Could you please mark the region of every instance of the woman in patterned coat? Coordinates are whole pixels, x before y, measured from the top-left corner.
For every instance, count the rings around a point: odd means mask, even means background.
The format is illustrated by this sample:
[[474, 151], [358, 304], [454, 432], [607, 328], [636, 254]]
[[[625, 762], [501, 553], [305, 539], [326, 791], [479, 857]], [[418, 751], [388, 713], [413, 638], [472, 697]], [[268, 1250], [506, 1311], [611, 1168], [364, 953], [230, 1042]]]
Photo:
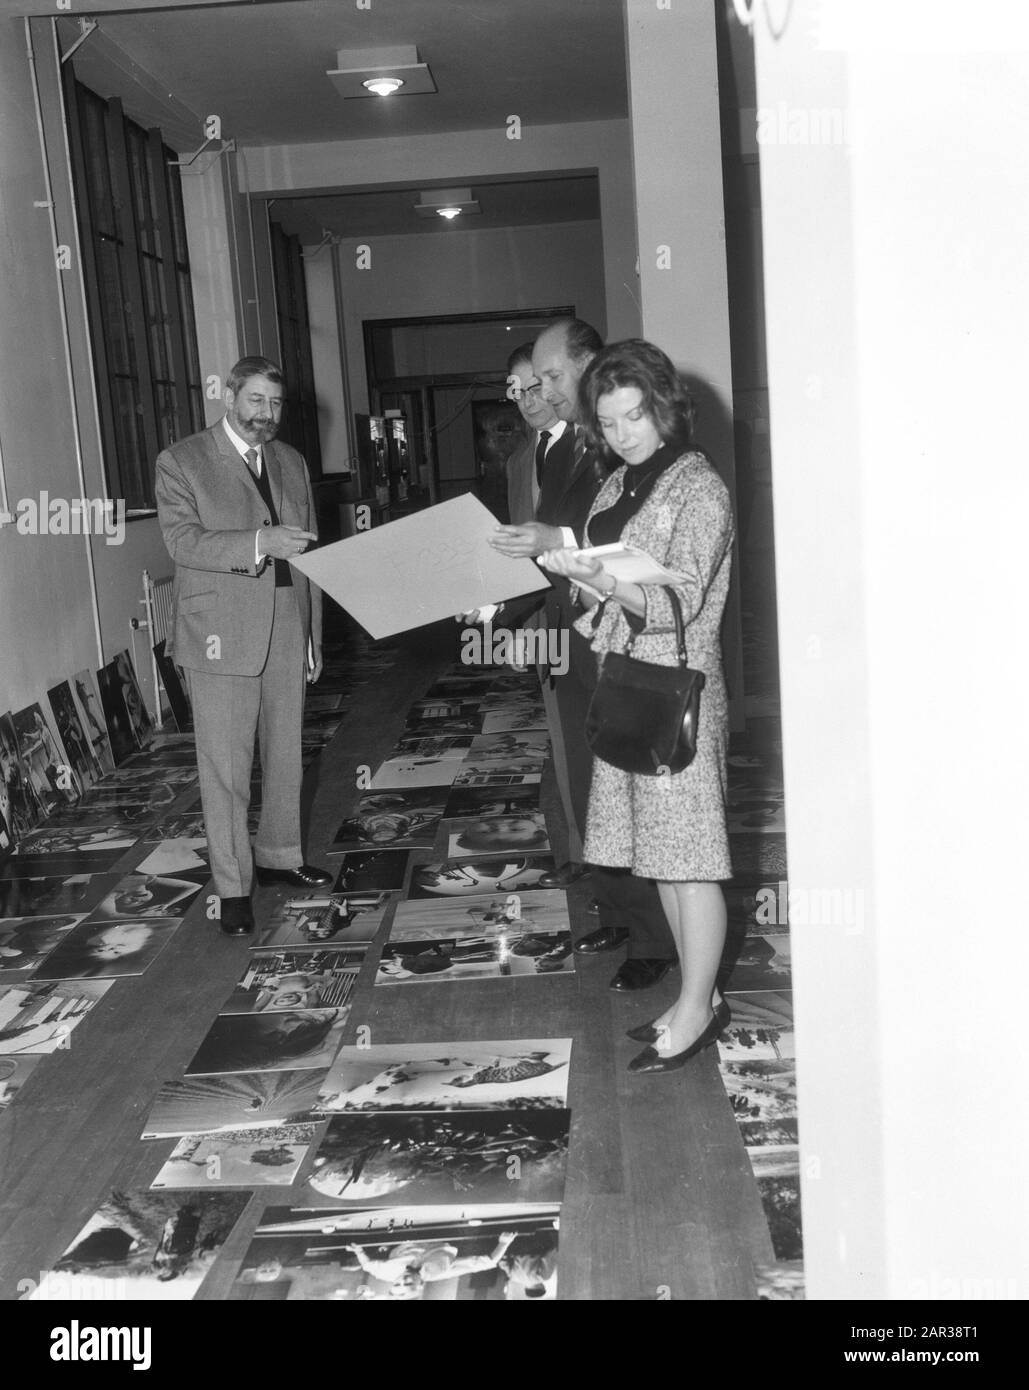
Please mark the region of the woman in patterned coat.
[[[704, 455], [690, 447], [693, 405], [672, 363], [662, 351], [639, 339], [610, 345], [592, 361], [580, 384], [580, 417], [601, 451], [621, 462], [605, 481], [593, 504], [586, 530], [590, 547], [619, 542], [638, 548], [684, 578], [675, 588], [682, 606], [689, 665], [704, 672], [695, 760], [680, 774], [652, 776], [629, 774], [595, 758], [590, 796], [585, 856], [592, 863], [630, 868], [634, 874], [655, 879], [676, 944], [682, 969], [682, 989], [675, 1004], [651, 1023], [629, 1031], [631, 1036], [652, 1044], [629, 1065], [634, 1072], [672, 1071], [713, 1041], [729, 1021], [728, 1009], [714, 985], [725, 941], [726, 913], [720, 881], [731, 877], [726, 817], [727, 698], [720, 648], [720, 626], [730, 579], [733, 520], [728, 490]], [[676, 649], [670, 597], [663, 587], [616, 581], [599, 559], [569, 548], [541, 556], [543, 566], [574, 581], [584, 614], [576, 625], [599, 656], [625, 650], [633, 634], [639, 634], [632, 655], [644, 661], [674, 666]]]

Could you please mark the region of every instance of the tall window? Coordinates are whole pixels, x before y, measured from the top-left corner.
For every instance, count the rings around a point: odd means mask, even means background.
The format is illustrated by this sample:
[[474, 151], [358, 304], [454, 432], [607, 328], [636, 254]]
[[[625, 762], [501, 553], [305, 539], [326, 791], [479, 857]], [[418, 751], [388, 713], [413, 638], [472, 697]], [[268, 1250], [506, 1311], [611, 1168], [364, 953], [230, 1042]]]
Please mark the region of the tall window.
[[119, 99], [104, 100], [72, 78], [68, 83], [68, 108], [73, 165], [109, 496], [124, 499], [128, 511], [154, 509], [154, 461], [161, 448], [203, 427], [202, 389], [179, 172], [171, 163], [178, 156], [164, 144], [159, 130], [145, 130], [124, 115]]

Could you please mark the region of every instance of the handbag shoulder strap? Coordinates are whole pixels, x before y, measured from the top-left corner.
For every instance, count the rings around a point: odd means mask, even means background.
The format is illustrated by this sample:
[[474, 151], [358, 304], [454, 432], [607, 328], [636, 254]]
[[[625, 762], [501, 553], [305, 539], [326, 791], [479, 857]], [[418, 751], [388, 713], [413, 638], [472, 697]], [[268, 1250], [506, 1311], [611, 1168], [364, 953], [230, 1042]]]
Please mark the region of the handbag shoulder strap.
[[[679, 665], [684, 667], [688, 665], [688, 658], [685, 640], [684, 622], [679, 595], [670, 585], [661, 586], [668, 595], [673, 618], [676, 641], [676, 652]], [[627, 654], [632, 652], [638, 633], [633, 632], [626, 649]]]

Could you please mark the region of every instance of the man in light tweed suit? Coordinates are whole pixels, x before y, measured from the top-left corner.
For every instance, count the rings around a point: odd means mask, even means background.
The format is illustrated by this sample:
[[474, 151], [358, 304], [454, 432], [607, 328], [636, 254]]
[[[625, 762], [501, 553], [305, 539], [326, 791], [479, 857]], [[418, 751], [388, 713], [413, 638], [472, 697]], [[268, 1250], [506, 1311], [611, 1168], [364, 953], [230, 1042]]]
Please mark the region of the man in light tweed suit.
[[[330, 875], [303, 863], [300, 832], [301, 734], [305, 680], [316, 680], [321, 670], [321, 593], [287, 563], [316, 539], [313, 495], [304, 457], [287, 445], [275, 442], [284, 399], [282, 372], [265, 357], [245, 357], [232, 369], [224, 393], [226, 416], [213, 427], [173, 444], [157, 457], [156, 480], [158, 515], [166, 546], [175, 564], [170, 654], [187, 673], [194, 720], [205, 825], [222, 929], [233, 936], [253, 930], [250, 896], [254, 868], [260, 883], [283, 882], [309, 889], [331, 883]], [[253, 853], [247, 823], [255, 739], [259, 737], [263, 778], [262, 812]]]

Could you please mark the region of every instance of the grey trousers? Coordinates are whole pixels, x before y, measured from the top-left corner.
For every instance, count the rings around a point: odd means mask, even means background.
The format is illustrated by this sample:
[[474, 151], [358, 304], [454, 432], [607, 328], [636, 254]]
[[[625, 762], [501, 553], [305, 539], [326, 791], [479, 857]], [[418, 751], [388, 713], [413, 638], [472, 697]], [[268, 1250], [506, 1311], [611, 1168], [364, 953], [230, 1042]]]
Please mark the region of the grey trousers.
[[[303, 862], [300, 826], [300, 793], [302, 777], [301, 737], [305, 686], [305, 651], [295, 592], [291, 587], [276, 588], [272, 634], [264, 670], [257, 676], [223, 675], [207, 671], [188, 671], [204, 819], [215, 891], [222, 897], [247, 896], [251, 890], [254, 854], [262, 867], [295, 868]], [[262, 773], [262, 812], [252, 855], [248, 819], [255, 739], [259, 739]]]

